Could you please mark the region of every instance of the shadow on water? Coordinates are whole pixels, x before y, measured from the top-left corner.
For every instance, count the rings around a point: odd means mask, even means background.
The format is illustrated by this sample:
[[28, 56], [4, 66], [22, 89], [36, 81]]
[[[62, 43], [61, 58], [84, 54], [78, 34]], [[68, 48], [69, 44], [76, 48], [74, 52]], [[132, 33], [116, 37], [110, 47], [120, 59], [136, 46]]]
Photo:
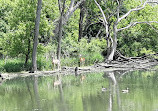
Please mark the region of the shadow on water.
[[[112, 71], [100, 73], [94, 73], [78, 75], [78, 76], [73, 75], [69, 75], [41, 76], [30, 76], [24, 78], [20, 77], [9, 80], [4, 81], [0, 86], [0, 110], [4, 110], [9, 111], [16, 110], [23, 111], [30, 110], [53, 111], [150, 111], [156, 111], [158, 108], [156, 99], [158, 99], [158, 71], [122, 71], [116, 70], [118, 71]], [[122, 91], [124, 89], [125, 92], [123, 94]], [[125, 89], [127, 88], [128, 86], [129, 90]]]

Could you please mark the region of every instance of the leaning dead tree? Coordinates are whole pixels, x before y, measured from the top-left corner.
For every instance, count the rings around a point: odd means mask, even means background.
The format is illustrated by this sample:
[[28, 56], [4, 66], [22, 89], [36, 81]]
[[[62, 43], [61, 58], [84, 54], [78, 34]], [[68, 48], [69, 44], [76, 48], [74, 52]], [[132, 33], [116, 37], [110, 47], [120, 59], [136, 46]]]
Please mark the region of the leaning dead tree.
[[[138, 24], [147, 23], [145, 24], [158, 23], [157, 21], [153, 21], [137, 22], [132, 22], [128, 25], [119, 29], [118, 28], [118, 24], [122, 21], [120, 20], [127, 19], [125, 18], [131, 14], [131, 12], [138, 11], [144, 9], [147, 4], [152, 3], [156, 3], [157, 5], [158, 1], [154, 0], [156, 1], [145, 1], [143, 4], [142, 0], [140, 6], [137, 7], [130, 10], [123, 15], [120, 15], [121, 10], [120, 9], [121, 5], [122, 7], [123, 0], [116, 0], [111, 2], [115, 2], [115, 5], [114, 6], [116, 7], [113, 11], [110, 16], [107, 17], [107, 13], [106, 15], [105, 13], [101, 6], [97, 1], [98, 0], [94, 0], [100, 11], [102, 15], [103, 19], [101, 19], [104, 25], [106, 31], [107, 47], [107, 59], [108, 61], [112, 61], [114, 59], [115, 51], [116, 53], [117, 43], [117, 33], [122, 30], [127, 29]], [[112, 24], [110, 21], [110, 17], [112, 17], [112, 16], [116, 18], [113, 22]], [[103, 0], [104, 2], [106, 1], [104, 0]]]

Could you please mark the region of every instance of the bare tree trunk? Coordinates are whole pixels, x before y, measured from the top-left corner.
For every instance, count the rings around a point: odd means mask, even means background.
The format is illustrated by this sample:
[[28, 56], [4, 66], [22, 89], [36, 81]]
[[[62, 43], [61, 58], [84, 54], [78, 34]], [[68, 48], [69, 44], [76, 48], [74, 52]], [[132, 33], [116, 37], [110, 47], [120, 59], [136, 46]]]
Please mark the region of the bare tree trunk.
[[31, 72], [37, 71], [37, 64], [36, 60], [37, 56], [37, 50], [38, 40], [39, 30], [40, 18], [41, 12], [42, 0], [38, 0], [38, 2], [36, 14], [35, 27], [35, 31], [34, 35], [35, 33], [34, 38], [33, 48], [32, 61], [32, 68]]
[[80, 4], [80, 14], [79, 27], [79, 35], [78, 40], [79, 42], [82, 37], [83, 29], [83, 25], [84, 11], [84, 6], [85, 2], [83, 2], [81, 6]]
[[106, 35], [107, 47], [107, 59], [110, 55], [111, 49], [111, 43], [112, 41], [110, 36], [109, 27], [110, 26], [106, 25]]
[[113, 30], [114, 34], [114, 38], [110, 40], [113, 40], [111, 41], [112, 43], [111, 51], [109, 57], [108, 55], [108, 59], [109, 61], [113, 60], [114, 55], [116, 51], [117, 45], [117, 24], [114, 24]]
[[96, 0], [94, 0], [96, 4], [100, 10], [102, 14], [103, 18], [103, 23], [105, 27], [106, 34], [107, 48], [107, 57], [108, 59], [111, 53], [111, 45], [113, 41], [112, 40], [111, 36], [110, 35], [110, 30], [109, 32], [110, 28], [110, 25], [109, 25], [107, 17], [105, 15], [103, 10], [99, 4]]
[[62, 15], [59, 23], [59, 28], [58, 41], [57, 54], [57, 59], [60, 60], [61, 52], [61, 46], [62, 32]]
[[31, 42], [29, 38], [28, 39], [28, 47], [26, 56], [25, 61], [24, 67], [26, 68], [29, 58], [30, 52], [30, 46], [31, 48], [30, 43]]
[[61, 52], [61, 43], [62, 35], [62, 31], [63, 17], [65, 8], [65, 4], [66, 0], [64, 0], [62, 8], [60, 4], [61, 2], [62, 1], [58, 0], [60, 13], [61, 14], [59, 23], [59, 27], [58, 40], [57, 54], [57, 59], [60, 60]]
[[111, 50], [111, 47], [109, 38], [106, 39], [107, 43], [107, 56], [106, 57], [108, 58], [110, 54]]

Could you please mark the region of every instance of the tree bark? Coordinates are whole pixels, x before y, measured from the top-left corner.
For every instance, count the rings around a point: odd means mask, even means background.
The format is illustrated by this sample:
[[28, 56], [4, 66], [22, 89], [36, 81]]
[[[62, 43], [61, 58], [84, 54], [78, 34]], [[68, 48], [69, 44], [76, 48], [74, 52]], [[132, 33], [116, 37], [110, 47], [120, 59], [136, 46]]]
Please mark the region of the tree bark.
[[36, 14], [35, 27], [34, 40], [33, 47], [32, 62], [32, 68], [31, 72], [37, 71], [37, 61], [36, 63], [37, 56], [37, 52], [38, 38], [39, 32], [40, 18], [41, 12], [42, 0], [38, 0], [38, 2]]
[[30, 52], [30, 47], [31, 49], [30, 42], [31, 42], [29, 38], [28, 39], [28, 47], [26, 55], [24, 67], [26, 68], [29, 58]]
[[59, 28], [58, 41], [57, 54], [57, 59], [60, 60], [61, 52], [61, 45], [62, 31], [62, 16], [61, 16], [59, 24]]
[[111, 50], [112, 39], [110, 35], [109, 28], [109, 26], [107, 24], [105, 28], [106, 28], [106, 35], [107, 49], [107, 58], [110, 56]]
[[80, 41], [81, 37], [82, 39], [83, 31], [83, 25], [84, 11], [84, 6], [85, 2], [83, 2], [81, 6], [80, 4], [80, 14], [79, 27], [79, 34], [78, 41]]
[[115, 23], [113, 27], [113, 31], [114, 35], [112, 42], [111, 40], [112, 44], [111, 50], [110, 54], [107, 59], [110, 61], [113, 60], [114, 55], [116, 51], [117, 45], [117, 24]]
[[60, 2], [62, 1], [58, 0], [60, 13], [61, 14], [59, 23], [59, 27], [58, 40], [57, 54], [57, 59], [60, 60], [61, 52], [61, 43], [62, 35], [62, 31], [63, 17], [65, 8], [65, 4], [66, 0], [64, 0], [62, 8], [61, 7]]

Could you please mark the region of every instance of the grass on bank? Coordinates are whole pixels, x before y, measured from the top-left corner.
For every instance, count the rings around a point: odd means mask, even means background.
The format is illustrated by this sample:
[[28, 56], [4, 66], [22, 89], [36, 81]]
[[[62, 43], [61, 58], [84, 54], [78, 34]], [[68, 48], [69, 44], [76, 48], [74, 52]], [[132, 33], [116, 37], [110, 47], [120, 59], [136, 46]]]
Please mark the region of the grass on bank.
[[[26, 71], [30, 70], [31, 65], [31, 61], [30, 60], [25, 68], [24, 64], [25, 60], [23, 59], [14, 58], [10, 58], [6, 60], [5, 59], [1, 59], [0, 62], [0, 72], [15, 72]], [[37, 67], [39, 71], [53, 70], [52, 69], [52, 62], [51, 57], [47, 58], [43, 55], [39, 55], [37, 58]], [[104, 58], [100, 55], [102, 54], [96, 53], [92, 53], [94, 54], [88, 54], [82, 57], [86, 58], [85, 59], [85, 63], [84, 66], [86, 66], [94, 64], [95, 61], [102, 62]], [[69, 58], [68, 57], [64, 58], [61, 58], [61, 66], [75, 67], [79, 65], [78, 64], [79, 58], [77, 57], [73, 57]]]
[[[91, 39], [91, 41], [89, 43], [84, 37], [78, 44], [78, 42], [72, 39], [65, 38], [62, 42], [61, 59], [61, 66], [75, 67], [78, 66], [79, 56], [80, 54], [85, 58], [85, 62], [84, 66], [86, 66], [94, 64], [94, 62], [102, 62], [104, 59], [102, 55], [101, 54], [102, 51], [105, 50], [106, 46], [106, 40], [104, 39]], [[37, 67], [39, 71], [50, 70], [52, 70], [52, 60], [51, 56], [54, 55], [52, 56], [56, 57], [56, 53], [57, 45], [53, 44], [49, 44], [46, 46], [42, 44], [40, 44], [38, 45], [37, 56]], [[31, 60], [30, 58], [26, 67], [24, 66], [25, 58], [24, 60], [25, 55], [21, 55], [19, 58], [20, 55], [17, 55], [16, 58], [10, 58], [3, 60], [5, 59], [0, 59], [0, 72], [15, 72], [26, 71], [30, 70], [31, 66]]]

